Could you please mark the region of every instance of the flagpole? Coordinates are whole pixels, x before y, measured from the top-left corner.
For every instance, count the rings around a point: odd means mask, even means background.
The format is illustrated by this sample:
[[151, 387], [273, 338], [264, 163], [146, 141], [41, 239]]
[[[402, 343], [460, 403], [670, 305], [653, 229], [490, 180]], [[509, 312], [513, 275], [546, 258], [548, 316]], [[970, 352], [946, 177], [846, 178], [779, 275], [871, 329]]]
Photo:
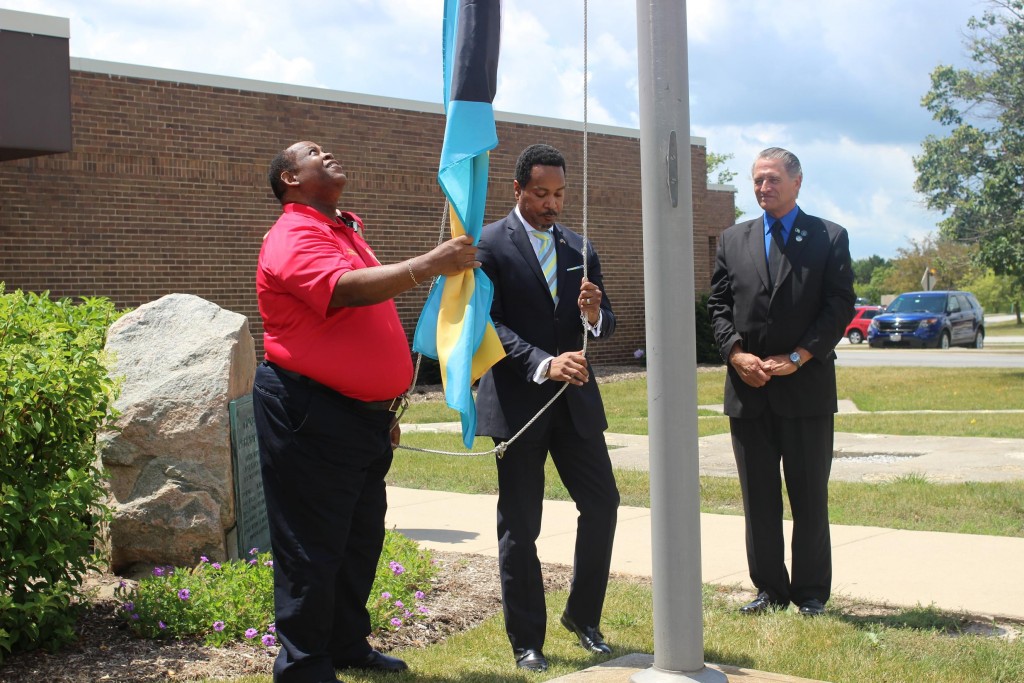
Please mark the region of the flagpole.
[[648, 388], [654, 613], [654, 666], [631, 676], [634, 683], [695, 681], [726, 682], [725, 673], [704, 666], [701, 590], [700, 508], [697, 420], [695, 319], [694, 308], [693, 226], [685, 0], [637, 0], [642, 194]]

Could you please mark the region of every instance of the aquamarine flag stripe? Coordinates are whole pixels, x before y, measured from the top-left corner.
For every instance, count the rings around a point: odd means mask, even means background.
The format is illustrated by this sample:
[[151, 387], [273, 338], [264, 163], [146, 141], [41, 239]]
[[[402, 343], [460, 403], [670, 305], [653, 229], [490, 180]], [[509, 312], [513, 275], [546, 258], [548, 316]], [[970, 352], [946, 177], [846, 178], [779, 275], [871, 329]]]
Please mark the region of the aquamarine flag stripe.
[[467, 232], [476, 240], [483, 224], [489, 166], [489, 156], [485, 153], [498, 144], [492, 107], [487, 103], [454, 101], [450, 104], [438, 176], [439, 183]]

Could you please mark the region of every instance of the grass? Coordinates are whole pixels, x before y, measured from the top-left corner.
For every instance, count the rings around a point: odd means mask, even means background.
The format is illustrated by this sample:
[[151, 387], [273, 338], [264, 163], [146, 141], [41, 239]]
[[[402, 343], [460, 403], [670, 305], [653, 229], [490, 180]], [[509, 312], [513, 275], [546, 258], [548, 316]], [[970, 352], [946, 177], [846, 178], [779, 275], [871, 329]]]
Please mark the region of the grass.
[[[881, 411], [918, 410], [946, 410], [952, 413], [866, 413], [837, 415], [838, 432], [916, 435], [1024, 438], [1024, 420], [1020, 414], [968, 412], [972, 410], [1024, 409], [1024, 371], [1014, 369], [838, 368], [839, 395], [853, 399], [860, 408]], [[863, 484], [834, 481], [830, 485], [830, 510], [833, 523], [919, 530], [1024, 537], [1024, 482], [935, 484], [918, 477], [906, 477], [887, 483]], [[388, 480], [395, 486], [472, 493], [497, 494], [493, 457], [457, 457], [400, 451]], [[611, 432], [647, 434], [645, 379], [604, 384], [602, 388]], [[734, 478], [701, 477], [701, 510], [708, 513], [743, 514], [738, 482]], [[649, 507], [649, 478], [645, 471], [621, 470], [615, 471], [623, 505]], [[458, 434], [405, 433], [404, 445], [465, 453]], [[699, 372], [696, 378], [699, 404], [721, 403], [724, 369]], [[414, 404], [410, 411], [411, 422], [453, 421], [457, 417], [439, 402]], [[548, 464], [544, 497], [554, 500], [570, 499], [552, 464]], [[698, 419], [699, 436], [728, 432], [728, 418], [717, 416]], [[473, 451], [490, 450], [491, 439], [477, 439]]]
[[1024, 336], [1024, 325], [1018, 325], [1015, 320], [1005, 322], [986, 324], [986, 338], [992, 337], [1015, 336]]
[[[738, 614], [732, 590], [705, 585], [703, 590], [704, 654], [708, 662], [837, 683], [896, 682], [962, 683], [966, 682], [1007, 683], [1024, 681], [1024, 640], [1012, 641], [963, 633], [965, 619], [923, 606], [880, 615], [856, 616], [842, 598], [833, 599], [825, 616], [807, 620], [791, 610], [752, 618]], [[582, 650], [557, 622], [567, 595], [562, 591], [547, 594], [548, 635], [544, 650], [552, 667], [545, 674], [524, 674], [515, 669], [500, 615], [492, 617], [479, 626], [429, 648], [414, 648], [394, 653], [406, 660], [411, 670], [403, 674], [372, 674], [345, 672], [345, 680], [351, 683], [518, 683], [550, 680], [627, 653], [653, 653], [653, 602], [651, 588], [644, 582], [616, 580], [610, 584], [601, 628], [615, 651], [611, 657], [592, 657]], [[247, 683], [267, 683], [269, 677], [248, 677]]]

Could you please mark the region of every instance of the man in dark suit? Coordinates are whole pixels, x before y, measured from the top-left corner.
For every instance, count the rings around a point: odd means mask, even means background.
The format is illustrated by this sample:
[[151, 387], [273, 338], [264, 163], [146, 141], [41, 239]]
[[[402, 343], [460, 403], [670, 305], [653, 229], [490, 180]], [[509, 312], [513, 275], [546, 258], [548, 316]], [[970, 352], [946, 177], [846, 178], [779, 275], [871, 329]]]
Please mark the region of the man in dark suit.
[[546, 619], [543, 581], [535, 543], [540, 533], [544, 487], [544, 468], [548, 451], [579, 512], [573, 581], [561, 624], [578, 637], [582, 647], [599, 654], [611, 652], [598, 628], [608, 579], [619, 498], [603, 433], [607, 426], [602, 400], [582, 350], [584, 333], [603, 340], [614, 332], [616, 319], [603, 290], [600, 262], [591, 244], [587, 244], [587, 279], [584, 275], [581, 236], [556, 222], [565, 192], [565, 160], [558, 150], [546, 145], [532, 145], [519, 156], [513, 186], [517, 207], [504, 219], [483, 227], [477, 256], [495, 287], [491, 315], [507, 355], [481, 379], [477, 396], [478, 434], [492, 437], [496, 444], [517, 434], [566, 382], [569, 386], [496, 461], [499, 487], [498, 514], [499, 563], [505, 623], [518, 667], [535, 671], [548, 669], [543, 653]]
[[[834, 349], [854, 313], [853, 277], [847, 231], [835, 223], [805, 214], [796, 204], [803, 174], [797, 156], [778, 147], [762, 150], [752, 168], [755, 194], [764, 216], [728, 228], [720, 237], [708, 306], [716, 341], [726, 362], [725, 401], [744, 504], [748, 568], [759, 595], [740, 610], [751, 615], [796, 604], [803, 615], [821, 615], [830, 595], [832, 571], [828, 513], [828, 482], [833, 451], [834, 419], [837, 405]], [[782, 513], [780, 458], [793, 514], [792, 576], [786, 573]]]

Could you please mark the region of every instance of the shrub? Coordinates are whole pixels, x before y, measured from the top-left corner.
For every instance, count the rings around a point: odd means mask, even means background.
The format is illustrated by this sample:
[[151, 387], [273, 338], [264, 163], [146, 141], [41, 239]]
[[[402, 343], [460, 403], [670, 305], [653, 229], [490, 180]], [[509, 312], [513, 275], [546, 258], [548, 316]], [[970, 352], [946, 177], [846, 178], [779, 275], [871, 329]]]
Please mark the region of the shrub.
[[99, 525], [107, 516], [101, 474], [95, 464], [94, 436], [110, 415], [115, 390], [101, 359], [107, 327], [117, 315], [110, 301], [100, 298], [88, 298], [75, 305], [69, 299], [51, 300], [47, 293], [5, 292], [0, 282], [0, 663], [6, 654], [42, 647], [52, 650], [74, 639], [75, 608], [81, 601], [83, 576], [98, 563], [93, 544]]
[[[134, 587], [122, 581], [115, 593], [121, 602], [120, 614], [137, 636], [149, 638], [202, 637], [208, 645], [221, 646], [231, 641], [249, 642], [255, 647], [276, 645], [273, 605], [273, 562], [270, 555], [253, 548], [248, 559], [214, 564], [203, 556], [194, 568], [157, 567]], [[396, 630], [416, 619], [426, 618], [427, 610], [420, 602], [437, 572], [429, 555], [410, 540], [393, 531], [388, 531], [368, 604], [372, 630]]]
[[707, 306], [709, 294], [702, 294], [696, 302], [695, 315], [696, 363], [722, 365], [723, 361], [716, 342]]

